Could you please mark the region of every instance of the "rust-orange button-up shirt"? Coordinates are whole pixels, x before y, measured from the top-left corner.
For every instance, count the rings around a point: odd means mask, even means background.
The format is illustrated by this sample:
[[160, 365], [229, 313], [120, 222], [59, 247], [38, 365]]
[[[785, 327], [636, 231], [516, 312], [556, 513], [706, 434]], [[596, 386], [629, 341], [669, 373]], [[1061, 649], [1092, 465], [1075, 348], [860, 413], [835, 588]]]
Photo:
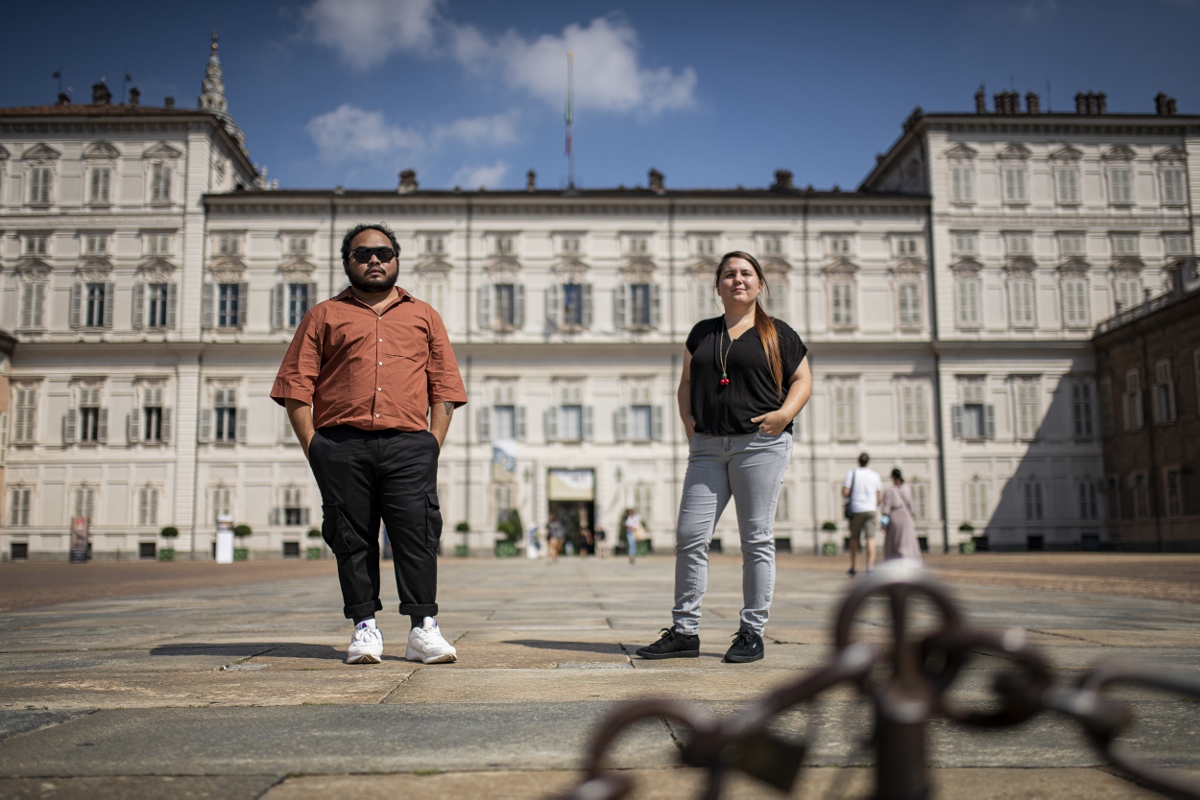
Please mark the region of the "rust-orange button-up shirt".
[[347, 290], [315, 306], [303, 317], [278, 372], [270, 396], [282, 406], [287, 398], [311, 404], [316, 429], [345, 424], [366, 430], [394, 429], [407, 431], [428, 430], [427, 411], [434, 404], [451, 401], [457, 407], [468, 402], [465, 389], [443, 322], [433, 307], [398, 288], [399, 296], [379, 314]]

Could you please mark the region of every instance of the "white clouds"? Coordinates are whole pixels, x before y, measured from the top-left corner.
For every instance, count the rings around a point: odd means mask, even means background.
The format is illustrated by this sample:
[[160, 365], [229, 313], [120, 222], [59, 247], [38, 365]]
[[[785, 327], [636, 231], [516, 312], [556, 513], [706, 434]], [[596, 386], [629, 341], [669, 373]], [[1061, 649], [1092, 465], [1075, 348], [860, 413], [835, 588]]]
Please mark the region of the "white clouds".
[[314, 40], [333, 49], [351, 66], [363, 70], [382, 63], [392, 54], [398, 52], [429, 53], [433, 51], [436, 39], [435, 25], [442, 0], [316, 0], [302, 13]]
[[504, 160], [498, 160], [491, 166], [464, 166], [454, 173], [450, 181], [451, 185], [470, 190], [481, 188], [497, 188], [509, 171], [509, 166]]
[[427, 130], [395, 125], [387, 121], [382, 112], [366, 110], [350, 104], [343, 104], [336, 109], [313, 118], [305, 127], [316, 145], [320, 157], [328, 162], [377, 160], [381, 157], [410, 155], [432, 151], [455, 142], [470, 147], [505, 146], [518, 142], [518, 114], [514, 111], [491, 116], [460, 119], [432, 126]]

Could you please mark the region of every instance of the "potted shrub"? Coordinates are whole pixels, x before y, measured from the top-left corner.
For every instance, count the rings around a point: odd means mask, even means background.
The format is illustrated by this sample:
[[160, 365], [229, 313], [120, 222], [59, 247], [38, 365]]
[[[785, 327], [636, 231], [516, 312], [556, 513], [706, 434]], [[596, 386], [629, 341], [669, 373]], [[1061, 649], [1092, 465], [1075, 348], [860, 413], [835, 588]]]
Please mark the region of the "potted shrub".
[[462, 541], [455, 545], [454, 553], [456, 557], [463, 558], [469, 556], [469, 546], [467, 543], [467, 537], [470, 532], [469, 522], [461, 521], [455, 525], [455, 532], [462, 534]]
[[322, 558], [323, 554], [323, 548], [321, 545], [322, 533], [320, 529], [316, 528], [312, 528], [306, 533], [310, 543], [306, 548], [306, 558], [309, 560], [318, 560]]
[[235, 527], [233, 532], [238, 545], [234, 547], [234, 557], [235, 561], [243, 561], [248, 560], [248, 549], [245, 543], [246, 538], [252, 535], [252, 530], [250, 526], [244, 524], [240, 524]]
[[166, 526], [160, 531], [160, 535], [168, 543], [158, 551], [158, 557], [160, 561], [173, 561], [175, 556], [174, 541], [179, 535], [179, 529], [173, 526]]
[[502, 558], [513, 557], [517, 556], [517, 543], [521, 539], [523, 527], [518, 511], [510, 509], [497, 526], [497, 531], [504, 534], [504, 539], [496, 541], [495, 548], [495, 555]]
[[[959, 549], [961, 554], [972, 554], [977, 550], [973, 538], [970, 538], [959, 543]], [[974, 527], [968, 522], [964, 522], [958, 528], [959, 532], [965, 534], [969, 535], [974, 532]]]
[[[823, 556], [838, 556], [838, 550], [836, 542], [828, 541], [822, 544], [821, 551]], [[829, 534], [836, 534], [837, 530], [837, 524], [832, 521], [824, 521], [821, 526], [822, 532]]]

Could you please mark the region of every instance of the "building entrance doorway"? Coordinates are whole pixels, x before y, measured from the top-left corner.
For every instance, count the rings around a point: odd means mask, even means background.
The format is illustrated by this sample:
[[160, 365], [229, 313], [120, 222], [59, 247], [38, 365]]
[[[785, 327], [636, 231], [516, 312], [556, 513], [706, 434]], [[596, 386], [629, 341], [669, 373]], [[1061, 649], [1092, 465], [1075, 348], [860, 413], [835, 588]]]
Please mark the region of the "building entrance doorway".
[[594, 530], [595, 510], [595, 474], [593, 469], [550, 469], [548, 475], [547, 514], [555, 516], [564, 529], [565, 553], [594, 553], [594, 542], [582, 533], [583, 529]]

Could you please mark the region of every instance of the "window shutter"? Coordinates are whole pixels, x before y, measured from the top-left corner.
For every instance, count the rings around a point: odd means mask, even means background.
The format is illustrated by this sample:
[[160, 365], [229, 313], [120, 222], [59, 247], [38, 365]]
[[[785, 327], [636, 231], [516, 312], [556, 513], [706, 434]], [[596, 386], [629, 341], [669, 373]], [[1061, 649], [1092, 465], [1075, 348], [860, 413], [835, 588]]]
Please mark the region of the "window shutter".
[[985, 407], [986, 438], [993, 441], [996, 437], [995, 406], [990, 404]]
[[590, 329], [593, 323], [593, 290], [591, 284], [582, 284], [582, 300], [583, 304], [582, 313], [582, 323], [584, 328]]
[[558, 440], [558, 406], [552, 406], [544, 411], [544, 434], [546, 442], [553, 442]]
[[236, 418], [236, 441], [241, 444], [247, 443], [248, 425], [248, 408], [240, 407], [236, 409], [237, 420]]
[[113, 318], [115, 303], [114, 282], [107, 282], [103, 284], [104, 288], [104, 302], [102, 312], [102, 326], [106, 329], [111, 329], [113, 325]]
[[547, 290], [546, 297], [546, 320], [549, 325], [553, 327], [558, 327], [559, 323], [561, 299], [561, 292], [559, 284], [555, 283], [550, 286]]
[[626, 314], [627, 298], [629, 289], [627, 284], [620, 284], [614, 291], [614, 326], [616, 330], [622, 330], [627, 327], [626, 320]]
[[171, 439], [172, 425], [172, 409], [169, 407], [162, 408], [161, 427], [161, 435], [163, 443], [169, 443]]
[[100, 408], [98, 412], [98, 420], [97, 441], [101, 444], [106, 444], [108, 437], [108, 408]]
[[525, 288], [523, 284], [519, 283], [514, 286], [515, 300], [515, 314], [514, 327], [518, 329], [523, 328], [525, 321]]
[[583, 407], [582, 411], [583, 415], [583, 427], [582, 436], [585, 441], [592, 441], [594, 438], [594, 408], [589, 405]]
[[268, 524], [272, 526], [280, 525], [280, 509], [277, 507], [272, 507], [269, 511], [268, 520]]
[[8, 441], [8, 413], [4, 412], [0, 412], [0, 465], [4, 464], [6, 460], [6, 452]]
[[32, 296], [32, 304], [31, 327], [37, 328], [41, 328], [45, 327], [45, 291], [46, 285], [41, 283], [31, 284]]
[[177, 285], [173, 282], [167, 284], [167, 318], [166, 327], [172, 329], [176, 328], [177, 290]]
[[492, 308], [492, 286], [485, 283], [479, 287], [478, 293], [477, 322], [479, 329], [485, 331], [493, 329]]
[[655, 282], [650, 285], [651, 306], [650, 321], [650, 326], [656, 329], [660, 327], [661, 323], [661, 287]]
[[141, 440], [141, 417], [143, 412], [141, 408], [136, 408], [130, 412], [127, 418], [127, 440], [128, 444], [138, 444]]
[[618, 443], [626, 441], [627, 437], [627, 410], [624, 405], [616, 410], [614, 417], [614, 429], [615, 439]]
[[490, 431], [490, 425], [491, 407], [483, 407], [476, 410], [476, 424], [478, 439], [482, 442], [487, 442], [491, 440]]
[[307, 506], [301, 509], [301, 524], [306, 526], [310, 524], [310, 510]]
[[527, 436], [526, 409], [523, 405], [515, 408], [515, 438], [519, 441], [524, 441]]
[[214, 326], [214, 298], [215, 284], [206, 281], [202, 286], [202, 328], [206, 330], [211, 330]]
[[69, 409], [64, 417], [63, 430], [63, 439], [65, 444], [71, 444], [77, 441], [77, 409]]
[[964, 436], [963, 429], [963, 410], [961, 405], [956, 404], [951, 407], [952, 419], [952, 438], [961, 440]]
[[23, 284], [20, 289], [20, 295], [21, 299], [19, 321], [19, 327], [24, 329], [34, 327], [33, 322], [33, 289], [40, 284]]
[[206, 443], [211, 442], [212, 438], [213, 424], [213, 410], [210, 408], [201, 409], [200, 418], [199, 435], [198, 440], [202, 443]]
[[273, 330], [282, 330], [285, 326], [285, 307], [287, 299], [287, 284], [276, 284], [271, 290], [271, 325]]
[[239, 329], [244, 329], [246, 325], [249, 299], [248, 283], [242, 282], [237, 284], [238, 288], [237, 305], [237, 324]]
[[70, 295], [70, 301], [69, 324], [71, 328], [79, 328], [81, 324], [82, 298], [82, 284], [77, 282], [72, 284]]
[[656, 441], [661, 441], [663, 437], [664, 419], [664, 408], [660, 405], [654, 405], [652, 411], [652, 423], [651, 438]]
[[144, 325], [145, 283], [139, 282], [134, 284], [133, 293], [132, 326], [136, 331], [142, 329]]

